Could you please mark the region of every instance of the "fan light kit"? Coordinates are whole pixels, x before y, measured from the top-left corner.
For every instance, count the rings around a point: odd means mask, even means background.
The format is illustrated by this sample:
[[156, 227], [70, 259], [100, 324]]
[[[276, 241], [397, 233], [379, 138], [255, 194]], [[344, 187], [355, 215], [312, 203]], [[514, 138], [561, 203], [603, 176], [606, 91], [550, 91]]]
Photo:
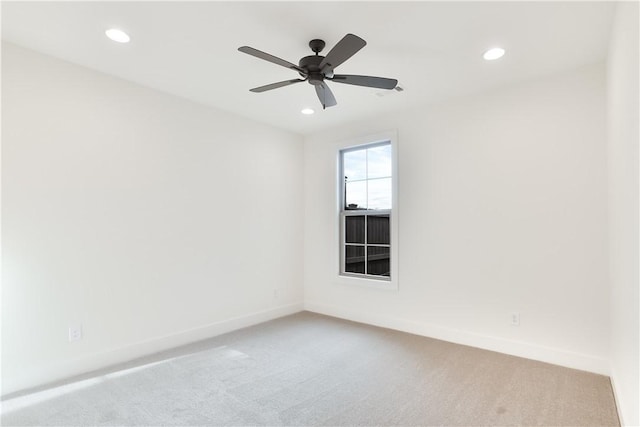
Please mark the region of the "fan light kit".
[[316, 93], [324, 109], [336, 105], [337, 103], [333, 94], [325, 81], [390, 90], [397, 86], [397, 80], [388, 78], [356, 75], [334, 74], [334, 69], [351, 57], [367, 44], [364, 40], [354, 34], [347, 34], [327, 53], [326, 57], [318, 54], [325, 48], [325, 41], [318, 39], [310, 40], [309, 46], [315, 55], [306, 56], [300, 59], [297, 65], [248, 46], [243, 46], [238, 49], [239, 51], [290, 69], [298, 72], [302, 78], [287, 80], [250, 89], [250, 91], [258, 93], [306, 81], [315, 87]]
[[489, 61], [491, 60], [495, 60], [500, 58], [505, 54], [505, 50], [504, 49], [499, 47], [495, 47], [486, 51], [483, 55], [484, 59]]
[[113, 41], [120, 43], [128, 43], [130, 40], [130, 36], [126, 33], [119, 29], [113, 28], [105, 31], [106, 36]]
[[305, 108], [301, 110], [301, 113], [305, 115], [310, 115], [314, 114], [315, 111], [313, 109], [309, 108]]

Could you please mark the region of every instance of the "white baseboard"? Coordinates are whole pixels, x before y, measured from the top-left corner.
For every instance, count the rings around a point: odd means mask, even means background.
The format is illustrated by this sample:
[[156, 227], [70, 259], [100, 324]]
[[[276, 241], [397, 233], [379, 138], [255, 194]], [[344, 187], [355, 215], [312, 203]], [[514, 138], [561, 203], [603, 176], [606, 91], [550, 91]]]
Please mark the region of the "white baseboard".
[[611, 368], [610, 380], [613, 394], [619, 420], [620, 426], [625, 426], [623, 414], [620, 403], [620, 395], [616, 383], [616, 374], [615, 369]]
[[605, 359], [561, 349], [542, 346], [534, 344], [509, 340], [502, 338], [478, 334], [460, 330], [395, 317], [383, 316], [378, 313], [367, 313], [348, 308], [305, 301], [304, 306], [305, 310], [331, 316], [419, 335], [450, 342], [479, 348], [539, 361], [608, 376], [610, 372], [609, 362]]
[[62, 361], [25, 372], [8, 380], [4, 378], [2, 392], [3, 398], [8, 395], [60, 381], [68, 378], [155, 353], [205, 339], [274, 319], [299, 312], [303, 310], [303, 302], [281, 306], [220, 321], [165, 336], [157, 337], [121, 347]]

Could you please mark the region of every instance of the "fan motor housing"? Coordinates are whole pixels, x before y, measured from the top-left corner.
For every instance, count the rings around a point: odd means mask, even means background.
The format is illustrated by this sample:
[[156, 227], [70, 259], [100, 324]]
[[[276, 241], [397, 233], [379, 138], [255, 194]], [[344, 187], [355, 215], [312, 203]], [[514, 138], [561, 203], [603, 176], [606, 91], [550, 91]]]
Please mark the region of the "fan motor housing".
[[323, 56], [315, 55], [303, 57], [299, 62], [299, 66], [308, 72], [308, 82], [313, 85], [318, 85], [322, 83], [324, 79], [324, 76], [321, 71], [319, 66], [324, 58]]
[[325, 57], [317, 55], [310, 55], [312, 56], [307, 56], [300, 59], [299, 64], [300, 68], [302, 68], [311, 72], [320, 71], [319, 65]]

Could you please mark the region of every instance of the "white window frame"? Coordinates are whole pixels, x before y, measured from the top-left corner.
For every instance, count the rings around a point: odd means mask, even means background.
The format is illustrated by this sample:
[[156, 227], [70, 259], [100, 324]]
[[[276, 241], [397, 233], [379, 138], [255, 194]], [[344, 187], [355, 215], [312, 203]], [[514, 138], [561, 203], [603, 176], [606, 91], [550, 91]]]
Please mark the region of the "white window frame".
[[[335, 262], [337, 268], [336, 283], [346, 285], [352, 285], [387, 290], [398, 290], [399, 276], [398, 260], [398, 212], [398, 166], [398, 144], [396, 131], [386, 131], [371, 135], [350, 139], [336, 144], [336, 166], [335, 170], [336, 184], [335, 241], [334, 245], [337, 254]], [[369, 215], [382, 214], [389, 214], [390, 218], [390, 277], [365, 276], [351, 273], [343, 273], [344, 232], [343, 225], [343, 217], [344, 180], [341, 155], [343, 151], [373, 146], [386, 142], [390, 142], [392, 157], [392, 209], [369, 212]]]

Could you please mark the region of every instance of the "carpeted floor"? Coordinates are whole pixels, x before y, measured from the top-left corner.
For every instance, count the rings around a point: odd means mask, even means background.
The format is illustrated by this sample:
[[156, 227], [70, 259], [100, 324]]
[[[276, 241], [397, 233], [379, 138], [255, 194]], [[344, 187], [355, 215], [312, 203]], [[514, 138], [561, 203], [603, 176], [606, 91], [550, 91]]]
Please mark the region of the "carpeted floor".
[[321, 425], [497, 425], [592, 426], [619, 425], [609, 379], [602, 376], [436, 340], [303, 312], [77, 378], [71, 382], [2, 401], [2, 425], [274, 425], [316, 426]]

